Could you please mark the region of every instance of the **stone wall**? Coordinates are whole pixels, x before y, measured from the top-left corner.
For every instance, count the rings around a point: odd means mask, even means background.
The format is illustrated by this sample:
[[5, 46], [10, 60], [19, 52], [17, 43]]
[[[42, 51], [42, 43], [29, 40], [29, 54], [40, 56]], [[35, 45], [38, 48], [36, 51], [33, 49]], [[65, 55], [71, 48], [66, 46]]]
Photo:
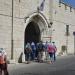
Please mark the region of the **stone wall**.
[[[69, 26], [70, 30], [69, 28], [70, 32], [70, 35], [68, 39], [69, 40], [68, 43], [68, 51], [69, 53], [73, 53], [74, 51], [74, 41], [73, 43], [74, 39], [73, 32], [75, 28], [74, 23], [75, 25], [75, 12], [73, 8], [71, 13], [70, 10], [68, 6], [67, 5], [67, 10], [65, 10], [65, 5], [63, 4], [62, 3], [60, 8], [59, 5], [59, 4], [58, 0], [45, 0], [44, 9], [43, 11], [40, 11], [45, 17], [48, 22], [51, 23], [49, 22], [53, 21], [53, 25], [52, 27], [53, 31], [52, 32], [52, 41], [55, 41], [58, 48], [58, 53], [60, 52], [61, 48], [62, 45], [66, 45], [66, 39], [65, 32], [66, 26], [67, 24], [71, 26]], [[40, 5], [43, 0], [13, 0], [13, 48], [14, 58], [17, 62], [19, 58], [21, 53], [24, 51], [24, 36], [25, 30], [27, 23], [25, 23], [25, 19], [27, 16], [28, 18], [30, 14], [31, 15], [35, 12], [37, 11], [37, 7], [40, 6]], [[9, 60], [11, 57], [11, 40], [12, 24], [12, 0], [0, 0], [0, 47], [2, 47], [6, 50], [8, 57]], [[45, 37], [47, 33], [47, 36], [50, 36], [49, 30], [47, 25], [46, 28], [47, 26], [46, 33], [44, 30], [44, 33]], [[49, 39], [47, 38], [47, 40], [51, 40]], [[26, 21], [28, 22], [27, 19]]]
[[68, 45], [67, 43], [68, 49], [68, 53], [74, 53], [74, 39], [73, 32], [75, 28], [75, 20], [74, 22], [75, 18], [75, 9], [73, 8], [72, 7], [70, 11], [70, 6], [68, 5], [64, 5], [66, 4], [61, 3], [59, 7], [59, 0], [56, 0], [53, 5], [53, 29], [55, 29], [55, 31], [53, 31], [53, 36], [54, 34], [53, 38], [55, 38], [52, 40], [55, 40], [57, 44], [59, 51], [61, 50], [61, 46], [64, 45], [66, 45], [67, 40], [66, 42], [67, 38], [66, 33], [66, 25], [69, 25], [69, 33], [70, 35], [68, 37]]

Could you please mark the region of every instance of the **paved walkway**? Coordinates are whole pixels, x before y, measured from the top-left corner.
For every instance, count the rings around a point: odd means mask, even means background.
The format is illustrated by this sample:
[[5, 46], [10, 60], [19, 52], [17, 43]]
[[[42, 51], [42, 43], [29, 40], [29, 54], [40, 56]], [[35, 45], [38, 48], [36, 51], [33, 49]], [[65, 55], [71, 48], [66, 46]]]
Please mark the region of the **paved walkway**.
[[[31, 62], [30, 64], [20, 63], [8, 64], [8, 69], [13, 69], [15, 66], [16, 69], [19, 68], [23, 67], [23, 65], [29, 66], [28, 65], [41, 64], [37, 62]], [[75, 55], [64, 55], [62, 56], [57, 56], [57, 60], [55, 61], [61, 60], [59, 59], [64, 59], [73, 57]], [[46, 63], [46, 62], [45, 61], [45, 63]]]
[[8, 70], [10, 75], [75, 75], [75, 56], [71, 55], [67, 56], [58, 56], [56, 62], [52, 63], [53, 64], [43, 63], [37, 63], [33, 62], [29, 64], [23, 64], [25, 63], [17, 64], [9, 64], [8, 66]]

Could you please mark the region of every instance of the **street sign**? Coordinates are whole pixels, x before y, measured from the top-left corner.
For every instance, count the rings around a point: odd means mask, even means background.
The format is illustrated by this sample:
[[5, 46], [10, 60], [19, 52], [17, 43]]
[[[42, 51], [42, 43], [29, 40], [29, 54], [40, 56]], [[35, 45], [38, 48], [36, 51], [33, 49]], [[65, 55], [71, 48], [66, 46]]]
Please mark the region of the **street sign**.
[[75, 30], [73, 33], [74, 37], [75, 35]]

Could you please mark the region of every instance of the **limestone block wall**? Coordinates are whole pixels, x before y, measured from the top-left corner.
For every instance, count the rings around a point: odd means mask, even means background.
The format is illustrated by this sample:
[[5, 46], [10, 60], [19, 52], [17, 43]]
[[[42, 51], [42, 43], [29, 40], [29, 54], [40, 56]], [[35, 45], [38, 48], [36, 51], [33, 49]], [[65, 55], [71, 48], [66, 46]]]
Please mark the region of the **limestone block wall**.
[[75, 20], [74, 22], [75, 18], [75, 10], [72, 8], [71, 10], [73, 11], [70, 11], [70, 7], [68, 6], [65, 7], [65, 4], [62, 4], [62, 2], [59, 8], [59, 2], [56, 0], [54, 3], [54, 5], [53, 10], [54, 8], [53, 13], [53, 29], [55, 29], [55, 31], [53, 31], [53, 37], [57, 44], [59, 51], [60, 53], [61, 47], [62, 45], [66, 45], [67, 40], [66, 42], [67, 38], [65, 34], [66, 34], [66, 25], [69, 25], [69, 33], [70, 35], [68, 37], [68, 45], [67, 43], [68, 49], [68, 53], [74, 53], [74, 39], [73, 32], [75, 28]]
[[6, 51], [8, 56], [8, 60], [10, 58], [11, 54], [11, 0], [6, 0], [8, 1], [4, 0], [0, 0], [0, 48], [4, 48]]
[[[24, 37], [26, 25], [25, 20], [24, 18], [29, 16], [33, 14], [33, 13], [37, 11], [37, 8], [40, 2], [40, 0], [39, 1], [38, 3], [38, 0], [31, 0], [33, 1], [29, 0], [20, 0], [20, 2], [17, 1], [19, 0], [15, 0], [14, 3], [14, 29], [13, 27], [14, 31], [13, 29], [14, 36], [13, 34], [14, 40], [14, 56], [15, 60], [19, 61], [18, 60], [22, 52], [24, 52]], [[44, 12], [45, 12], [45, 11], [44, 10]], [[16, 55], [17, 55], [17, 56], [16, 57]]]
[[[39, 6], [42, 1], [43, 0], [13, 0], [13, 48], [14, 46], [13, 50], [15, 51], [13, 51], [14, 57], [14, 59], [18, 61], [20, 55], [24, 50], [24, 40], [25, 26], [26, 28], [25, 24], [26, 26], [25, 21], [25, 17], [26, 17], [30, 15], [37, 10], [38, 5]], [[8, 56], [8, 59], [12, 58], [11, 57], [11, 39], [12, 25], [12, 0], [0, 0], [0, 47], [1, 47], [5, 48]], [[44, 11], [42, 12], [41, 10], [42, 14], [43, 12], [45, 16], [47, 16], [48, 19], [49, 13], [48, 9], [49, 11], [49, 5], [48, 7], [49, 3], [48, 1], [50, 0], [46, 0], [44, 8]]]
[[[60, 52], [61, 48], [62, 45], [65, 44], [66, 44], [66, 38], [65, 34], [66, 24], [68, 24], [70, 29], [69, 28], [70, 36], [68, 38], [68, 51], [69, 53], [73, 53], [74, 49], [74, 39], [73, 32], [75, 28], [74, 23], [75, 25], [75, 12], [73, 8], [71, 13], [70, 10], [68, 6], [67, 5], [67, 10], [65, 10], [65, 8], [64, 4], [61, 4], [61, 7], [59, 7], [59, 3], [58, 0], [45, 0], [44, 6], [44, 10], [39, 12], [43, 13], [49, 23], [52, 21], [53, 21], [53, 23], [52, 30], [53, 28], [52, 35], [52, 41], [55, 41], [59, 50], [57, 51]], [[13, 44], [14, 49], [13, 47], [14, 58], [17, 62], [21, 54], [24, 50], [24, 37], [26, 25], [25, 21], [25, 17], [29, 17], [29, 15], [31, 15], [35, 12], [37, 11], [37, 7], [40, 6], [40, 5], [43, 0], [13, 0], [13, 42], [14, 46]], [[4, 47], [2, 48], [6, 49], [7, 55], [8, 55], [8, 59], [12, 58], [11, 57], [11, 40], [12, 24], [12, 0], [0, 0], [0, 47]], [[45, 37], [47, 35], [45, 34], [50, 35], [49, 30], [49, 29], [46, 29], [46, 33], [44, 30], [45, 35], [44, 33]], [[44, 40], [51, 40], [48, 38], [46, 39]], [[48, 26], [46, 27], [48, 28]]]

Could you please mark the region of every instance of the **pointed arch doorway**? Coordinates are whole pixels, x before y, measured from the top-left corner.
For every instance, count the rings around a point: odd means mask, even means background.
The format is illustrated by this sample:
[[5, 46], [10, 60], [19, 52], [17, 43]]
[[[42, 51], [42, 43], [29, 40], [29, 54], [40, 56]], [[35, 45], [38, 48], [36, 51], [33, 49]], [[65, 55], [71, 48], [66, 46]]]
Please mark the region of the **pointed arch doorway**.
[[33, 21], [31, 21], [27, 26], [25, 30], [25, 43], [29, 42], [32, 43], [30, 42], [35, 42], [36, 43], [40, 41], [40, 30], [38, 24]]
[[40, 41], [41, 39], [43, 42], [43, 35], [47, 35], [43, 32], [47, 32], [45, 31], [48, 25], [48, 23], [46, 17], [41, 13], [37, 14], [39, 13], [35, 13], [33, 14], [29, 17], [29, 21], [28, 19], [27, 22], [25, 29], [24, 38], [24, 44], [27, 44], [25, 43], [30, 42], [31, 44], [32, 41], [36, 43]]

